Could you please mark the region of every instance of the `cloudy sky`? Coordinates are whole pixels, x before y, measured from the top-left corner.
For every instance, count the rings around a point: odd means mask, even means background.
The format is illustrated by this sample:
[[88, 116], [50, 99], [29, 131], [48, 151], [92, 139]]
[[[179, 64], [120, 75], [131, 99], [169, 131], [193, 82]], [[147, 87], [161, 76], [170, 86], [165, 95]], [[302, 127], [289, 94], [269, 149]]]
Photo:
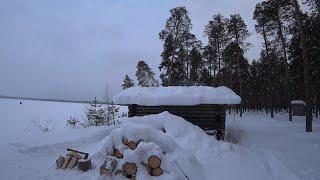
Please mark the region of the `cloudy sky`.
[[[254, 33], [254, 22], [252, 18], [253, 9], [258, 0], [151, 0], [55, 0], [0, 0], [0, 95], [5, 95], [50, 98], [86, 99], [96, 96], [103, 97], [107, 88], [114, 94], [120, 91], [123, 77], [127, 73], [134, 79], [136, 63], [140, 60], [145, 60], [158, 75], [158, 67], [161, 58], [162, 44], [158, 37], [158, 33], [164, 26], [166, 19], [170, 16], [169, 9], [178, 6], [186, 6], [193, 24], [193, 31], [199, 39], [205, 41], [202, 30], [213, 14], [222, 13], [225, 17], [232, 13], [240, 13], [246, 21], [250, 31]], [[253, 45], [247, 53], [248, 60], [257, 58], [261, 48], [261, 37], [255, 34], [248, 39]]]

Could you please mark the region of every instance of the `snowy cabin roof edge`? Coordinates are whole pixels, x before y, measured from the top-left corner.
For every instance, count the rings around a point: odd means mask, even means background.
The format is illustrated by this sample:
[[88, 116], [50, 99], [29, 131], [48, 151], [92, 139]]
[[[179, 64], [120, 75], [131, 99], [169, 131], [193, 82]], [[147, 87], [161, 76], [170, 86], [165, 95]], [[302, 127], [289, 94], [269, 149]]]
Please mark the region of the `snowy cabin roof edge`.
[[171, 86], [167, 87], [134, 87], [126, 89], [122, 91], [113, 97], [114, 104], [127, 105], [134, 104], [146, 106], [176, 105], [193, 105], [208, 104], [227, 105], [231, 105], [240, 104], [241, 98], [233, 91], [227, 87], [223, 86], [218, 87], [200, 86]]

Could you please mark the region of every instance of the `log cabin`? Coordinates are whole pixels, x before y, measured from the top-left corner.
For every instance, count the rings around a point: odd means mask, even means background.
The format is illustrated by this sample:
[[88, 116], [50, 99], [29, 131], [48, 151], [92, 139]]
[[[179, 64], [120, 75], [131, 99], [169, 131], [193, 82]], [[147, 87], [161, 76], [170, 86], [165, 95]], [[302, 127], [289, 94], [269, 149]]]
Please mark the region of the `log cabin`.
[[139, 116], [143, 116], [153, 114], [157, 114], [166, 111], [172, 114], [182, 117], [193, 124], [198, 126], [204, 130], [207, 134], [215, 136], [218, 140], [224, 140], [226, 115], [226, 109], [228, 106], [240, 104], [241, 98], [234, 92], [230, 89], [224, 86], [219, 87], [197, 86], [171, 86], [167, 87], [134, 87], [126, 89], [121, 92], [113, 98], [115, 104], [128, 106], [128, 117]]

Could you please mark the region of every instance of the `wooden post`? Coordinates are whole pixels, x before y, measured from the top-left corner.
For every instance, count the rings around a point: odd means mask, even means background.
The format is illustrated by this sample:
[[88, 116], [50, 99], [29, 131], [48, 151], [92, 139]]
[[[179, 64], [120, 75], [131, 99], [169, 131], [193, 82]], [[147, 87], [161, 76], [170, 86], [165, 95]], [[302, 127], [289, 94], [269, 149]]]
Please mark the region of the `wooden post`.
[[289, 121], [292, 121], [292, 107], [290, 103], [289, 108]]

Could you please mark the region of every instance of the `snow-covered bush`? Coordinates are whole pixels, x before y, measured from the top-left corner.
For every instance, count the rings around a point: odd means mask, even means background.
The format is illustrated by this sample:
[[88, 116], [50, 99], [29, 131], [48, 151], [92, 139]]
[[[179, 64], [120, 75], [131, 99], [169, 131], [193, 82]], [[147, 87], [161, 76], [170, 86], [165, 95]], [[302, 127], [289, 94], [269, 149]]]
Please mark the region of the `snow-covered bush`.
[[119, 111], [119, 107], [118, 107], [112, 102], [113, 103], [106, 105], [100, 104], [99, 105], [95, 97], [95, 99], [90, 105], [86, 113], [87, 120], [86, 121], [83, 125], [84, 127], [95, 126], [109, 125], [113, 125], [117, 124], [116, 118]]
[[70, 116], [68, 120], [67, 121], [67, 126], [74, 127], [81, 121], [78, 120], [74, 117]]
[[107, 105], [106, 114], [106, 120], [107, 125], [113, 125], [117, 124], [116, 119], [117, 114], [119, 111], [119, 107], [117, 107], [112, 101], [111, 104]]
[[122, 112], [121, 116], [119, 116], [119, 118], [122, 117], [128, 117], [128, 113], [126, 112]]
[[32, 122], [34, 127], [38, 129], [42, 132], [47, 132], [53, 129], [54, 126], [52, 121], [50, 120], [33, 120]]

